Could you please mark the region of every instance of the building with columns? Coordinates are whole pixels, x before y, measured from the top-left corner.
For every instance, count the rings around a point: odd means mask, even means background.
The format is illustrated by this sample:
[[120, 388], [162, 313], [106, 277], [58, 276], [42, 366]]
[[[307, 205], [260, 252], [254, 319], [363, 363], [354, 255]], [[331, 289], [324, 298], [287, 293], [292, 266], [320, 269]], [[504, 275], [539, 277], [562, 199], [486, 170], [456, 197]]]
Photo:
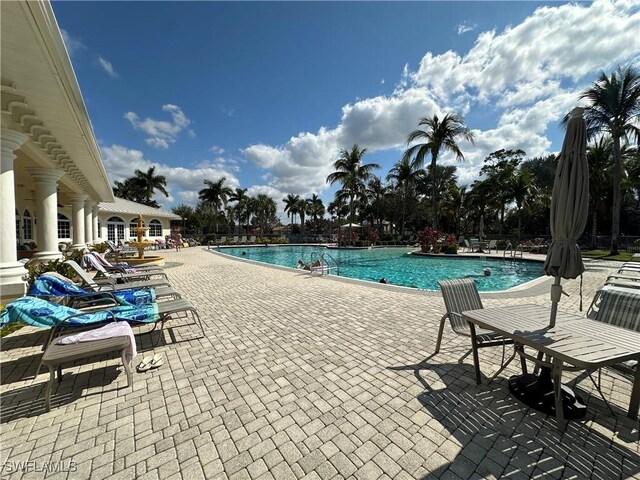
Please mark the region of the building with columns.
[[[50, 3], [41, 1], [0, 2], [1, 32], [1, 65], [0, 102], [1, 106], [0, 155], [1, 164], [0, 195], [0, 303], [24, 294], [26, 269], [18, 260], [18, 249], [28, 244], [37, 246], [31, 261], [45, 261], [62, 257], [58, 247], [60, 241], [71, 241], [73, 248], [83, 248], [88, 244], [106, 239], [113, 211], [107, 206], [119, 204], [114, 197], [79, 86]], [[160, 233], [153, 219], [161, 221], [163, 237], [173, 214], [160, 211], [143, 213], [154, 228], [154, 233]], [[128, 214], [121, 219], [128, 222], [135, 214]], [[127, 205], [127, 213], [135, 207]]]

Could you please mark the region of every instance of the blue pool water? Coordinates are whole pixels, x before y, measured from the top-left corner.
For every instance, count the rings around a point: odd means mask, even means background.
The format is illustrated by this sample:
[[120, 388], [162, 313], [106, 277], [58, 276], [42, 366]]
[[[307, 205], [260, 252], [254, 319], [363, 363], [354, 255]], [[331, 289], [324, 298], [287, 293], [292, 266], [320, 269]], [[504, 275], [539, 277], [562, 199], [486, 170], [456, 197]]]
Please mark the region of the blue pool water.
[[[309, 262], [314, 251], [316, 256], [325, 252], [330, 255], [339, 263], [339, 275], [362, 280], [377, 282], [383, 277], [391, 284], [430, 290], [438, 290], [437, 280], [474, 276], [480, 291], [488, 291], [505, 290], [534, 279], [543, 275], [542, 263], [513, 260], [482, 258], [458, 258], [428, 257], [406, 254], [413, 249], [393, 248], [381, 248], [366, 250], [337, 250], [314, 246], [271, 246], [269, 247], [237, 247], [220, 249], [222, 253], [260, 262], [295, 268], [298, 259]], [[484, 268], [490, 268], [493, 274], [487, 277], [483, 275]], [[332, 270], [330, 274], [336, 274], [336, 270]], [[330, 265], [334, 263], [329, 259]]]

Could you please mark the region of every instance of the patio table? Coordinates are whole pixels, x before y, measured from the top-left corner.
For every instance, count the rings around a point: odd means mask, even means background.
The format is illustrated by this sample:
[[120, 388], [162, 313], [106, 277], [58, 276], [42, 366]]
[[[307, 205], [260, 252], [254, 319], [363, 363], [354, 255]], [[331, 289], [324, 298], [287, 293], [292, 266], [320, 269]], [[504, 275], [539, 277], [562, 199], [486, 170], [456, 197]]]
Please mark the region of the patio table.
[[[551, 358], [553, 373], [556, 417], [560, 425], [564, 423], [561, 390], [561, 378], [564, 364], [570, 366], [572, 370], [591, 370], [620, 363], [629, 360], [640, 360], [640, 333], [577, 315], [558, 311], [557, 322], [554, 327], [549, 327], [550, 309], [537, 305], [514, 305], [505, 307], [474, 310], [462, 312], [462, 317], [469, 322], [471, 331], [473, 354], [477, 364], [478, 353], [475, 335], [475, 326], [496, 332], [507, 338], [513, 339], [523, 355], [522, 346], [530, 347]], [[637, 420], [640, 404], [640, 368], [636, 368], [627, 417]], [[480, 384], [480, 372], [476, 369], [476, 379]], [[531, 356], [525, 357], [537, 361]]]

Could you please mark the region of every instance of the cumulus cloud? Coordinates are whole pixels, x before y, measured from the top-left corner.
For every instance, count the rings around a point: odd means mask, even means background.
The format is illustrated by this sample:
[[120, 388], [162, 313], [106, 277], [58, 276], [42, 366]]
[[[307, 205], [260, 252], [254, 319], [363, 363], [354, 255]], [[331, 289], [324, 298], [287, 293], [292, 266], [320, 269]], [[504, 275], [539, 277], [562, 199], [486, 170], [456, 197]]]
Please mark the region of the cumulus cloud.
[[[468, 183], [476, 178], [483, 160], [490, 152], [502, 148], [522, 148], [530, 156], [545, 155], [551, 146], [547, 133], [578, 101], [578, 93], [598, 72], [640, 57], [636, 35], [640, 27], [640, 11], [630, 2], [596, 1], [590, 4], [569, 4], [539, 8], [521, 23], [503, 30], [480, 32], [472, 48], [467, 52], [426, 53], [414, 72], [406, 64], [391, 95], [360, 99], [343, 107], [338, 124], [333, 128], [320, 127], [316, 132], [301, 132], [282, 145], [253, 144], [243, 150], [244, 157], [269, 174], [267, 186], [281, 193], [307, 194], [327, 189], [325, 181], [339, 150], [355, 143], [372, 151], [404, 148], [405, 136], [415, 128], [421, 117], [454, 111], [466, 115], [473, 109], [481, 110], [486, 116], [498, 118], [495, 127], [482, 130], [468, 123], [476, 137], [476, 145], [461, 144], [466, 161], [458, 164], [461, 183]], [[456, 163], [452, 155], [443, 155], [442, 163]]]
[[118, 76], [112, 64], [112, 63], [105, 59], [101, 56], [99, 56], [98, 59], [99, 64], [102, 68], [108, 74], [112, 77], [116, 77]]
[[[140, 130], [150, 136], [145, 140], [147, 144], [157, 148], [166, 149], [175, 142], [180, 132], [188, 127], [192, 123], [178, 106], [170, 104], [163, 105], [162, 110], [169, 113], [171, 117], [171, 121], [159, 120], [148, 118], [141, 120], [135, 112], [126, 112], [124, 116], [132, 125], [135, 129]], [[195, 136], [195, 132], [188, 130], [190, 136]]]
[[226, 177], [226, 183], [233, 188], [240, 186], [240, 183], [231, 169], [227, 168], [227, 163], [219, 160], [210, 162], [204, 161], [195, 168], [173, 167], [161, 163], [153, 162], [145, 157], [142, 151], [128, 148], [115, 144], [110, 146], [101, 146], [102, 153], [106, 169], [112, 182], [124, 180], [134, 175], [136, 169], [146, 171], [151, 167], [156, 167], [156, 174], [165, 176], [167, 181], [167, 189], [170, 195], [168, 199], [162, 195], [155, 198], [159, 203], [166, 206], [171, 204], [184, 203], [195, 205], [198, 200], [198, 191], [204, 188], [203, 179], [216, 180], [222, 177]]
[[219, 146], [215, 145], [208, 150], [216, 154], [220, 154], [224, 153], [225, 149]]

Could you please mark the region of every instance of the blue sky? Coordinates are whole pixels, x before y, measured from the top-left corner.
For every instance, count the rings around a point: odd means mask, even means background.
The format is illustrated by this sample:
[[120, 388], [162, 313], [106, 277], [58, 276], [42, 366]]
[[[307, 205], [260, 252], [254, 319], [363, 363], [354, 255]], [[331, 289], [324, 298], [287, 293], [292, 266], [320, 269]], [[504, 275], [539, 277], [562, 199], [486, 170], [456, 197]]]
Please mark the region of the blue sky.
[[328, 203], [335, 192], [324, 181], [339, 150], [357, 143], [370, 151], [365, 160], [382, 164], [382, 177], [401, 156], [406, 136], [422, 117], [454, 111], [462, 113], [478, 142], [461, 145], [467, 161], [458, 164], [461, 184], [474, 180], [485, 156], [498, 148], [523, 148], [530, 157], [560, 150], [562, 136], [557, 123], [577, 102], [578, 92], [595, 79], [600, 71], [640, 59], [640, 12], [631, 1], [574, 4], [527, 2], [330, 2], [229, 3], [213, 2], [53, 2], [53, 7], [66, 42], [111, 179], [120, 180], [152, 165], [167, 178], [171, 198], [157, 198], [167, 208], [180, 203], [195, 204], [204, 180], [226, 176], [231, 186], [249, 187], [250, 193], [267, 193], [279, 200], [289, 192], [307, 196], [316, 191]]

